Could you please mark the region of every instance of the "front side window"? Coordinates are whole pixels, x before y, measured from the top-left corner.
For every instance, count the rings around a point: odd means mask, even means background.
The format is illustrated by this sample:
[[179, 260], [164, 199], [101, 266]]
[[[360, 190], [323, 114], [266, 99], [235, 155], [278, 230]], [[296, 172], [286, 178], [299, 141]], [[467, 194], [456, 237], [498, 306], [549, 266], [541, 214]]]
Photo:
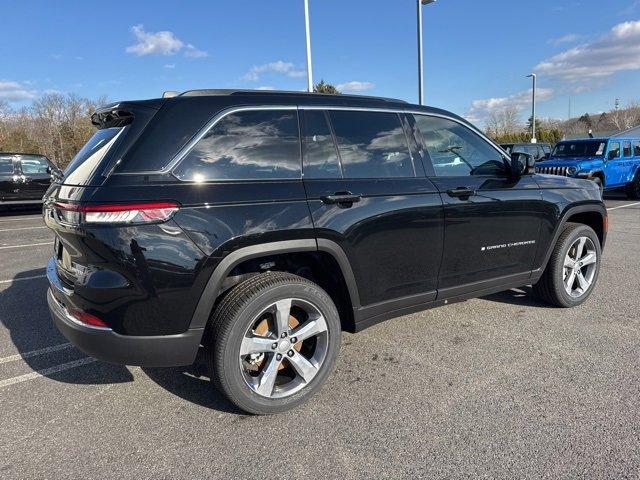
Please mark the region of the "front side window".
[[629, 141], [627, 141], [623, 143], [623, 156], [626, 157], [630, 157], [631, 155], [631, 142]]
[[24, 174], [47, 174], [49, 165], [45, 159], [41, 157], [31, 156], [22, 156], [20, 160], [22, 172]]
[[0, 175], [13, 175], [14, 173], [13, 161], [12, 157], [6, 156], [0, 156]]
[[283, 179], [296, 179], [301, 177], [300, 148], [297, 113], [293, 110], [258, 110], [237, 112], [227, 115], [219, 122], [200, 140], [175, 169], [173, 173], [181, 180], [190, 181]]
[[303, 172], [305, 178], [341, 178], [342, 174], [335, 144], [324, 112], [311, 110], [304, 112], [304, 139]]
[[610, 145], [608, 157], [610, 159], [620, 158], [620, 143], [618, 142], [612, 142]]
[[448, 119], [423, 115], [416, 115], [416, 121], [420, 130], [435, 171], [435, 176], [449, 176], [453, 177], [475, 175], [503, 175], [506, 169], [504, 161], [498, 150], [468, 128], [461, 124]]
[[415, 171], [404, 131], [398, 114], [394, 113], [350, 111], [331, 111], [329, 114], [334, 130], [342, 163], [344, 178], [392, 178], [415, 177]]

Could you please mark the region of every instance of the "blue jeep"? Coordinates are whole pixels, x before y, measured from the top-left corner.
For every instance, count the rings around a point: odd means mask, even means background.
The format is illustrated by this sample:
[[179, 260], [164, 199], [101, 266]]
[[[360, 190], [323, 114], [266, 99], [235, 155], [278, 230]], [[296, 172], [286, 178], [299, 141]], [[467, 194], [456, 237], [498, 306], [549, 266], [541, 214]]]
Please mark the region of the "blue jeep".
[[629, 198], [640, 199], [640, 138], [606, 138], [604, 139], [591, 139], [564, 141], [558, 143], [549, 158], [536, 164], [536, 173], [548, 174], [590, 179], [597, 183], [602, 190], [616, 189], [624, 187]]

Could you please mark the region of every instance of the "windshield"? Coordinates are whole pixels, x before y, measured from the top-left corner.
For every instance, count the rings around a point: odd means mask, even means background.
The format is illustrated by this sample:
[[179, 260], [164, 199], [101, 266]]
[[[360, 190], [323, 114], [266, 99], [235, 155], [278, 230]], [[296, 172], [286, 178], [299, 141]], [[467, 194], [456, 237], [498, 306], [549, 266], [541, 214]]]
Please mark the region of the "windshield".
[[554, 157], [586, 157], [603, 156], [607, 142], [601, 141], [581, 141], [579, 142], [563, 142], [558, 144], [555, 148], [552, 155]]
[[75, 185], [86, 185], [90, 180], [93, 174], [102, 163], [102, 161], [115, 143], [120, 134], [126, 127], [114, 127], [97, 130], [94, 134], [74, 158], [64, 171], [64, 183]]

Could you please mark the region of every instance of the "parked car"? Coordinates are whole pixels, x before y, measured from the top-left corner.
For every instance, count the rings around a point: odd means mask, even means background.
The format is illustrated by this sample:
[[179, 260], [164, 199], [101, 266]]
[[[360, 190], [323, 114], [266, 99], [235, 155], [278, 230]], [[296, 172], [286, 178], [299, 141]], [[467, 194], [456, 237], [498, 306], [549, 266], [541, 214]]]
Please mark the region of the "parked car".
[[51, 183], [52, 176], [57, 175], [61, 176], [62, 172], [48, 159], [43, 155], [16, 153], [6, 153], [0, 152], [0, 207], [4, 205], [12, 205], [37, 204], [42, 203], [44, 195]]
[[544, 160], [550, 156], [553, 147], [547, 143], [513, 143], [511, 144], [501, 144], [501, 146], [508, 154], [517, 153], [526, 153], [532, 155], [536, 161]]
[[[340, 346], [341, 331], [358, 332], [383, 320], [532, 283], [542, 300], [564, 308], [584, 303], [595, 287], [607, 231], [606, 211], [597, 186], [586, 180], [533, 175], [533, 158], [523, 153], [511, 157], [465, 120], [447, 111], [392, 100], [342, 95], [205, 90], [187, 92], [173, 98], [117, 103], [98, 110], [92, 117], [98, 130], [47, 194], [44, 209], [45, 223], [56, 233], [55, 254], [47, 265], [49, 306], [56, 325], [67, 338], [87, 354], [114, 363], [149, 366], [191, 365], [202, 350], [213, 383], [239, 408], [256, 414], [279, 413], [307, 400], [319, 389], [333, 368]], [[396, 343], [410, 333], [399, 322]]]
[[624, 188], [628, 197], [632, 199], [640, 199], [640, 138], [603, 138], [601, 139], [591, 139], [564, 141], [558, 143], [554, 149], [549, 159], [535, 166], [538, 173], [558, 175], [589, 179], [593, 181], [600, 187], [601, 191], [612, 189]]

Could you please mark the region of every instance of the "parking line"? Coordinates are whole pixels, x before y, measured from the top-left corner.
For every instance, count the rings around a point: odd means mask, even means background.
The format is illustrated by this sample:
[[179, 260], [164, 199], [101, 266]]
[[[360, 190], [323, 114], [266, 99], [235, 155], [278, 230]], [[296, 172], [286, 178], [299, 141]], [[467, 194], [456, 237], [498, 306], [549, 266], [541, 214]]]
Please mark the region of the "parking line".
[[0, 229], [0, 232], [8, 232], [24, 230], [42, 229], [49, 228], [45, 226], [36, 226], [34, 227], [25, 227], [9, 229]]
[[0, 364], [8, 363], [14, 361], [28, 358], [62, 350], [72, 347], [72, 343], [65, 343], [40, 349], [22, 353], [9, 356], [8, 357], [0, 358]]
[[640, 205], [640, 202], [636, 202], [634, 203], [628, 204], [620, 206], [609, 208], [606, 209], [609, 211], [631, 207]]
[[22, 248], [23, 248], [35, 246], [52, 245], [54, 243], [52, 242], [44, 242], [46, 243], [42, 243], [26, 244], [18, 245], [0, 246], [0, 249]]
[[86, 357], [78, 360], [42, 369], [26, 374], [0, 381], [0, 389], [12, 385], [51, 375], [56, 373], [86, 365], [95, 362], [97, 359]]
[[0, 219], [0, 223], [8, 223], [16, 221], [25, 221], [42, 220], [42, 215], [37, 215], [39, 216], [28, 217], [18, 218], [4, 219]]
[[[35, 279], [46, 278], [46, 275], [39, 275], [37, 276], [23, 277], [6, 280], [0, 280], [0, 284], [4, 284], [16, 282], [20, 281], [31, 280]], [[1, 360], [0, 363], [2, 363]]]

